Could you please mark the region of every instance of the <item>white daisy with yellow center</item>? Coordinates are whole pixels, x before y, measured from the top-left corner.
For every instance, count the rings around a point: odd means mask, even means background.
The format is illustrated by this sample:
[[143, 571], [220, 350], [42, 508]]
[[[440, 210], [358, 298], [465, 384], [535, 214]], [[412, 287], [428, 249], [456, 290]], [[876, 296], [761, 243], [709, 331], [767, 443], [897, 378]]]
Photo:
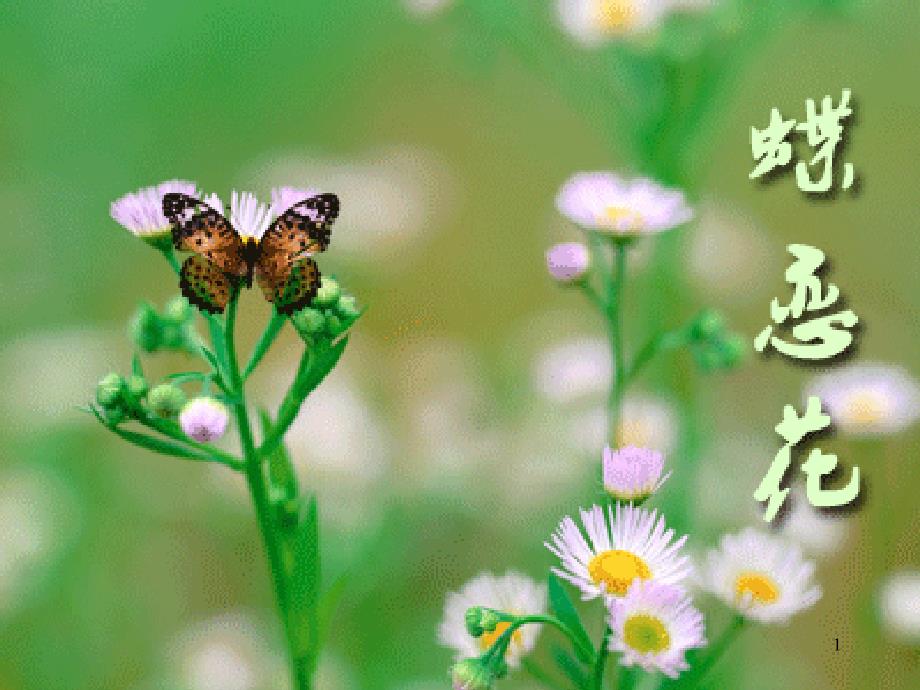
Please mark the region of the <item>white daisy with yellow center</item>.
[[[477, 638], [472, 637], [467, 630], [465, 620], [466, 610], [476, 605], [519, 616], [545, 613], [547, 605], [547, 587], [515, 571], [509, 571], [500, 577], [485, 571], [463, 585], [459, 591], [449, 593], [446, 598], [443, 616], [438, 633], [439, 641], [443, 646], [455, 649], [457, 660], [470, 657], [477, 657], [487, 650], [510, 625], [506, 622], [500, 623], [493, 632], [488, 632]], [[504, 659], [508, 665], [514, 667], [518, 665], [522, 656], [530, 652], [536, 643], [541, 626], [527, 625], [517, 629], [513, 634]]]
[[793, 615], [814, 605], [822, 595], [822, 589], [813, 582], [815, 567], [813, 562], [804, 559], [798, 547], [779, 537], [748, 528], [739, 533], [722, 537], [719, 549], [709, 551], [705, 570], [702, 574], [702, 585], [725, 603], [746, 617], [764, 623], [786, 623]]
[[574, 175], [563, 185], [556, 197], [556, 205], [559, 212], [584, 228], [619, 237], [630, 237], [659, 233], [691, 221], [694, 215], [693, 210], [687, 205], [684, 193], [679, 190], [667, 188], [647, 178], [624, 178], [612, 172], [583, 172]]
[[611, 601], [609, 605], [610, 613], [609, 623], [613, 634], [610, 646], [611, 651], [621, 651], [620, 663], [624, 666], [640, 665], [647, 672], [660, 671], [671, 678], [677, 678], [680, 672], [688, 668], [685, 658], [685, 651], [706, 646], [703, 615], [693, 606], [690, 596], [683, 588], [653, 581], [640, 581], [631, 586], [623, 598]]
[[879, 363], [859, 363], [849, 365], [816, 377], [806, 389], [806, 396], [818, 396], [836, 428], [851, 435], [880, 435], [900, 432], [920, 418], [920, 385], [903, 367]]
[[665, 528], [664, 519], [655, 512], [617, 503], [616, 508], [609, 507], [607, 511], [596, 505], [589, 510], [580, 512], [581, 521], [588, 539], [571, 517], [566, 516], [552, 536], [552, 543], [544, 544], [562, 562], [562, 568], [553, 568], [554, 573], [570, 582], [581, 590], [583, 601], [602, 596], [608, 598], [623, 597], [635, 580], [653, 580], [670, 584], [678, 584], [690, 575], [692, 570], [689, 559], [679, 553], [686, 540], [686, 535], [675, 540], [675, 531]]
[[557, 16], [564, 30], [580, 43], [586, 46], [596, 46], [607, 40], [649, 32], [656, 28], [669, 13], [680, 10], [704, 8], [712, 4], [715, 0], [557, 0]]

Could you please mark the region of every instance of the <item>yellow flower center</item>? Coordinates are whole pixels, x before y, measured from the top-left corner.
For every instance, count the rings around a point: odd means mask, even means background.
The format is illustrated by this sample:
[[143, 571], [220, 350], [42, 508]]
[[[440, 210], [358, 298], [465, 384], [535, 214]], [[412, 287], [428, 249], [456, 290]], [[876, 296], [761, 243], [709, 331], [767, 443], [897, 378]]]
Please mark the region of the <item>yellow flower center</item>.
[[743, 572], [736, 579], [735, 584], [736, 596], [739, 601], [747, 594], [750, 594], [753, 601], [759, 604], [769, 604], [775, 602], [779, 596], [779, 590], [778, 586], [773, 579], [761, 573], [753, 572]]
[[620, 596], [625, 595], [629, 586], [635, 578], [647, 579], [651, 578], [651, 572], [647, 564], [641, 558], [630, 552], [622, 550], [610, 550], [599, 553], [591, 559], [588, 565], [589, 574], [595, 584], [604, 584], [608, 593]]
[[670, 645], [670, 638], [667, 628], [661, 620], [653, 616], [645, 614], [637, 614], [627, 617], [624, 626], [624, 641], [631, 648], [640, 653], [659, 653], [668, 649]]
[[[491, 632], [484, 632], [479, 639], [481, 649], [484, 651], [491, 647], [497, 640], [510, 626], [510, 622], [501, 622], [496, 625], [495, 630]], [[522, 642], [522, 637], [520, 627], [511, 634], [511, 642], [520, 646]]]
[[624, 419], [620, 421], [615, 434], [618, 447], [633, 446], [643, 448], [655, 447], [654, 431], [650, 426], [642, 420], [633, 419], [635, 420]]
[[631, 208], [614, 206], [609, 206], [598, 217], [597, 221], [599, 225], [606, 227], [623, 231], [637, 231], [641, 229], [643, 225], [643, 219], [641, 215]]
[[883, 398], [868, 391], [863, 391], [853, 395], [848, 399], [845, 413], [850, 423], [865, 424], [873, 424], [884, 420], [887, 414], [887, 406]]
[[610, 33], [618, 33], [630, 29], [635, 25], [637, 18], [636, 8], [631, 0], [597, 0], [596, 9], [596, 23], [604, 31]]

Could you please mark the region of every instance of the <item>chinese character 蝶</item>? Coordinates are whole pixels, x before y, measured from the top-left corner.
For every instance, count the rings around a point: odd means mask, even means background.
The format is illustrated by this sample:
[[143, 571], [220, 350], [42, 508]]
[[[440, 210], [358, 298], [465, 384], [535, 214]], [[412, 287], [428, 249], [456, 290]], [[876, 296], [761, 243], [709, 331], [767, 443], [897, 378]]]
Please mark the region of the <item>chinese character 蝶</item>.
[[816, 272], [825, 261], [825, 254], [818, 249], [807, 245], [791, 244], [787, 248], [797, 259], [785, 272], [785, 281], [795, 287], [791, 302], [785, 306], [780, 305], [777, 298], [773, 299], [770, 306], [771, 318], [775, 324], [765, 327], [754, 340], [755, 349], [762, 353], [768, 344], [786, 356], [798, 359], [814, 360], [831, 358], [843, 352], [853, 342], [853, 334], [848, 330], [857, 324], [859, 318], [849, 309], [811, 319], [792, 327], [792, 335], [799, 343], [790, 343], [772, 334], [774, 326], [785, 323], [788, 318], [800, 319], [805, 311], [820, 311], [833, 305], [839, 297], [839, 290], [836, 285], [829, 283], [825, 293]]
[[[791, 463], [791, 450], [808, 434], [826, 428], [830, 423], [830, 417], [821, 412], [822, 400], [812, 395], [807, 402], [805, 412], [800, 418], [791, 405], [785, 405], [783, 412], [783, 419], [774, 429], [787, 442], [776, 455], [769, 469], [753, 495], [756, 501], [767, 501], [764, 520], [771, 523], [790, 490], [779, 486]], [[846, 505], [855, 499], [860, 489], [860, 468], [854, 466], [849, 483], [841, 489], [824, 489], [821, 485], [822, 478], [837, 467], [837, 455], [825, 454], [814, 448], [801, 468], [807, 474], [806, 493], [809, 502], [815, 507], [830, 507]]]

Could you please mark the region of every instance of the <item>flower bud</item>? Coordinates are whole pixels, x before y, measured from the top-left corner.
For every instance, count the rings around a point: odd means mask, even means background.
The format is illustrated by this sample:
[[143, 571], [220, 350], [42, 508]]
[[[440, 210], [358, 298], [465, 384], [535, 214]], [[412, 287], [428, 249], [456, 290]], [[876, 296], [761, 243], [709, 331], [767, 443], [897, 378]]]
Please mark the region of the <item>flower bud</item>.
[[360, 314], [360, 310], [358, 309], [355, 297], [351, 295], [343, 295], [339, 299], [336, 306], [336, 311], [346, 322], [350, 322], [357, 318]]
[[149, 387], [146, 380], [143, 376], [133, 375], [127, 380], [127, 393], [135, 400], [140, 400], [147, 394]]
[[546, 260], [548, 271], [553, 278], [562, 283], [569, 283], [576, 282], [584, 276], [590, 266], [590, 256], [586, 247], [580, 243], [560, 243], [552, 246], [546, 253]]
[[97, 403], [105, 410], [116, 408], [122, 400], [122, 397], [125, 390], [125, 381], [123, 377], [116, 373], [112, 372], [103, 377], [97, 385], [95, 395]]
[[314, 308], [306, 307], [295, 313], [292, 317], [293, 324], [298, 331], [302, 333], [313, 335], [322, 331], [325, 325], [325, 319], [322, 312]]
[[705, 309], [698, 315], [693, 324], [692, 329], [693, 335], [700, 340], [707, 340], [715, 338], [722, 334], [726, 326], [725, 318], [719, 311], [712, 309]]
[[502, 620], [501, 614], [493, 609], [476, 606], [468, 608], [465, 614], [465, 622], [467, 631], [472, 637], [477, 638], [486, 633], [494, 632], [497, 626]]
[[164, 383], [156, 386], [149, 392], [147, 400], [149, 407], [153, 412], [162, 417], [167, 418], [176, 416], [182, 409], [186, 401], [186, 396], [182, 389], [170, 383]]
[[120, 423], [125, 419], [127, 415], [125, 411], [122, 407], [118, 406], [105, 409], [104, 413], [107, 424], [114, 426]]
[[325, 321], [326, 332], [332, 337], [334, 337], [342, 333], [347, 330], [347, 326], [337, 314], [331, 312], [326, 314]]
[[664, 461], [663, 456], [659, 451], [631, 446], [626, 446], [615, 450], [609, 447], [604, 448], [602, 459], [603, 484], [606, 492], [617, 501], [641, 502], [657, 491], [671, 473], [662, 477]]
[[226, 432], [229, 416], [227, 409], [221, 402], [209, 397], [199, 397], [190, 401], [183, 407], [179, 417], [179, 424], [183, 431], [189, 438], [202, 443], [209, 442], [221, 437]]
[[336, 280], [324, 276], [321, 279], [321, 284], [313, 301], [314, 306], [326, 307], [330, 307], [336, 304], [339, 299], [341, 292], [339, 285]]
[[707, 346], [696, 351], [695, 358], [699, 367], [705, 372], [711, 372], [716, 370], [723, 366], [723, 356], [717, 347]]
[[738, 334], [732, 333], [725, 337], [721, 344], [722, 366], [729, 368], [733, 367], [740, 363], [744, 358], [748, 350], [747, 342]]
[[172, 323], [168, 322], [161, 322], [161, 347], [171, 350], [181, 349], [185, 342], [185, 334], [182, 326]]
[[188, 300], [183, 296], [179, 295], [170, 299], [165, 306], [163, 314], [164, 318], [176, 324], [181, 324], [188, 320], [192, 313]]
[[451, 669], [452, 685], [453, 690], [489, 690], [494, 686], [495, 674], [488, 664], [479, 658], [467, 658], [456, 663]]
[[161, 331], [159, 317], [151, 305], [143, 303], [138, 308], [132, 318], [129, 330], [131, 339], [139, 349], [145, 352], [155, 352], [161, 345]]

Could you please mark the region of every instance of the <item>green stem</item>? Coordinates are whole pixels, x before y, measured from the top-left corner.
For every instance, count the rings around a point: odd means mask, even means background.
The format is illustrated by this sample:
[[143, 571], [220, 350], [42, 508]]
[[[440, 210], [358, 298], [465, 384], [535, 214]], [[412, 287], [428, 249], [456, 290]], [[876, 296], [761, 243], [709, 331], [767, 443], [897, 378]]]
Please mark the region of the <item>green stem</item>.
[[612, 631], [608, 623], [605, 627], [602, 639], [597, 651], [597, 655], [594, 667], [591, 686], [592, 690], [602, 690], [607, 657], [608, 657], [608, 646]]
[[635, 676], [633, 667], [620, 666], [618, 671], [617, 686], [618, 690], [630, 690], [630, 688], [634, 687], [634, 682]]
[[137, 419], [140, 423], [175, 441], [193, 449], [210, 460], [216, 461], [238, 470], [242, 470], [245, 464], [232, 455], [210, 445], [197, 442], [185, 436], [174, 422], [158, 418], [152, 415], [146, 414]]
[[281, 546], [272, 517], [264, 473], [254, 442], [246, 404], [246, 398], [235, 347], [235, 322], [240, 289], [238, 285], [234, 288], [227, 310], [225, 340], [230, 385], [235, 394], [232, 410], [237, 423], [245, 464], [245, 472], [264, 546], [269, 562], [269, 568], [277, 605], [288, 644], [293, 682], [295, 690], [307, 690], [310, 686], [309, 671], [294, 658], [288, 613], [288, 602]]
[[615, 280], [609, 280], [608, 297], [608, 319], [613, 365], [613, 374], [608, 401], [609, 439], [611, 444], [616, 445], [616, 431], [619, 420], [621, 405], [627, 382], [626, 377], [625, 355], [623, 343], [622, 308], [626, 279], [627, 242], [620, 239], [614, 239]]
[[589, 656], [593, 655], [593, 650], [586, 650], [572, 630], [568, 626], [552, 616], [535, 614], [517, 618], [511, 624], [497, 639], [485, 654], [490, 657], [503, 657], [514, 632], [523, 625], [532, 624], [546, 624], [555, 628], [568, 638], [574, 649], [586, 651]]
[[690, 672], [689, 677], [693, 682], [690, 687], [694, 688], [699, 686], [709, 672], [720, 659], [735, 640], [744, 626], [746, 619], [740, 615], [736, 615], [732, 621], [716, 642], [713, 644], [707, 657]]

